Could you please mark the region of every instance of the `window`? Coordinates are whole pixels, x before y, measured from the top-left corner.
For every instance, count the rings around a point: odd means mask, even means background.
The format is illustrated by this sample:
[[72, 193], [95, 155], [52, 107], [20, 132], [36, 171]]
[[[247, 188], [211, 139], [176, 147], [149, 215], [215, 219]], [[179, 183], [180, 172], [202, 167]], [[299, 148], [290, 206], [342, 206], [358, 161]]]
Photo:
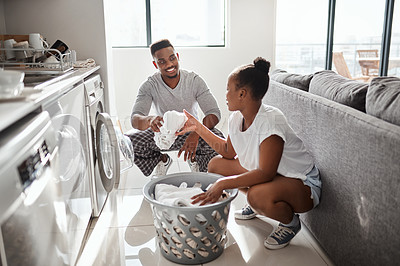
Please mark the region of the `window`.
[[388, 71], [388, 75], [391, 76], [395, 76], [400, 77], [400, 2], [396, 1], [394, 4], [393, 22], [392, 27], [391, 43], [390, 48], [389, 62]]
[[[385, 0], [336, 0], [335, 23], [334, 27], [333, 62], [333, 69], [340, 74], [349, 78], [359, 79], [367, 81], [372, 77], [379, 75], [379, 65], [380, 51], [382, 40], [382, 31], [384, 22]], [[338, 60], [334, 57], [339, 54], [343, 56], [344, 61]], [[350, 75], [344, 74], [346, 71], [342, 72], [341, 68], [347, 68]]]
[[[349, 78], [368, 81], [376, 76], [385, 75], [400, 76], [400, 4], [394, 0], [306, 0], [302, 1], [292, 0], [278, 0], [277, 5], [276, 50], [276, 67], [295, 73], [312, 73], [321, 69], [332, 69]], [[320, 62], [325, 61], [325, 66]]]
[[323, 70], [325, 66], [325, 60], [326, 48], [328, 0], [305, 0], [301, 1], [295, 0], [278, 0], [277, 5], [276, 48], [276, 67], [294, 73], [312, 73], [319, 70]]
[[111, 6], [110, 14], [111, 34], [112, 46], [124, 47], [137, 46], [143, 46], [143, 47], [147, 45], [146, 24], [146, 0], [114, 0]]
[[225, 46], [225, 0], [171, 0], [167, 1], [159, 0], [116, 0], [111, 10], [112, 44], [113, 47], [145, 47], [150, 45], [154, 41], [165, 38], [169, 39], [175, 46]]

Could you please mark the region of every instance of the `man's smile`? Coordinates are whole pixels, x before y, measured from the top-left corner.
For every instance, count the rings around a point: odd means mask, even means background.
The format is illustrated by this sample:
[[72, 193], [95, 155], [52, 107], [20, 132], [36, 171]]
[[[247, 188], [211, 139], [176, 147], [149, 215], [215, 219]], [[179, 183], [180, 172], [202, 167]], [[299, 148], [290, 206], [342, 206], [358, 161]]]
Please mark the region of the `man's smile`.
[[176, 68], [174, 67], [170, 67], [172, 68], [166, 69], [166, 72], [171, 72], [175, 71]]

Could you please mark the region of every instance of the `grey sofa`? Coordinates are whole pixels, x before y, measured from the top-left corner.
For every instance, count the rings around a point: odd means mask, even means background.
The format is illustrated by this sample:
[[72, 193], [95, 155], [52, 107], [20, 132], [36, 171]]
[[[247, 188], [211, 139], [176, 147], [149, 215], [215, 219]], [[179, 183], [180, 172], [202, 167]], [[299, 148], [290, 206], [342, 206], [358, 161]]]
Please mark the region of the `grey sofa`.
[[292, 127], [302, 140], [315, 159], [316, 164], [320, 171], [323, 183], [321, 200], [320, 205], [308, 213], [300, 215], [303, 222], [336, 265], [394, 265], [400, 263], [400, 126], [388, 122], [353, 108], [317, 95], [302, 89], [292, 87], [271, 79], [269, 89], [262, 102], [276, 107], [283, 111]]

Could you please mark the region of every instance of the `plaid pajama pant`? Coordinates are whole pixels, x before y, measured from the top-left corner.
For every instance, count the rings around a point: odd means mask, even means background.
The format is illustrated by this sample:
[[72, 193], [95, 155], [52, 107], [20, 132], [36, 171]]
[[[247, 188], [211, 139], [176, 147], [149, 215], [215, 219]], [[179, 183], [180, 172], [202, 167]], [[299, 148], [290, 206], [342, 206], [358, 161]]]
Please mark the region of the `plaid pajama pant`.
[[[190, 132], [183, 135], [177, 137], [177, 138], [171, 147], [167, 150], [162, 150], [155, 144], [154, 137], [154, 133], [151, 129], [147, 129], [143, 131], [139, 131], [132, 134], [125, 134], [130, 138], [132, 142], [134, 153], [134, 162], [142, 172], [145, 176], [149, 176], [153, 170], [160, 160], [162, 155], [161, 151], [175, 151], [181, 149], [186, 139]], [[199, 166], [200, 172], [207, 172], [208, 163], [217, 153], [201, 138], [199, 138], [198, 146], [197, 146], [195, 158]], [[215, 128], [214, 127], [211, 131], [217, 135], [224, 138], [224, 136], [222, 132]]]

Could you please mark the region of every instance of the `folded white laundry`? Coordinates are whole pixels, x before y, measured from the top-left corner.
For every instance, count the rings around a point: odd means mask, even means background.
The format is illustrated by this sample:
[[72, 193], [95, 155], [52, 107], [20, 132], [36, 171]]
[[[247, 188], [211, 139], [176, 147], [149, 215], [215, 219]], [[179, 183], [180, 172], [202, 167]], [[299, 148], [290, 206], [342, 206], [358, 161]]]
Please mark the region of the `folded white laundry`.
[[203, 193], [203, 190], [199, 187], [187, 187], [187, 184], [183, 182], [179, 187], [173, 185], [165, 184], [157, 184], [155, 187], [155, 199], [161, 203], [171, 206], [178, 206], [183, 207], [198, 206], [200, 203], [194, 204], [190, 203], [192, 202], [191, 198], [198, 194]]
[[[188, 207], [195, 206], [199, 206], [200, 203], [192, 204], [192, 197], [196, 195], [200, 194], [204, 192], [201, 188], [201, 184], [197, 183], [192, 187], [187, 187], [187, 182], [182, 182], [179, 187], [173, 185], [165, 184], [156, 184], [155, 189], [154, 198], [161, 203], [171, 206]], [[228, 194], [224, 191], [218, 201], [221, 201], [227, 198]], [[197, 216], [198, 221], [201, 223], [202, 218]], [[212, 185], [210, 184], [208, 188]]]
[[169, 149], [172, 145], [177, 137], [175, 133], [182, 128], [187, 120], [186, 114], [175, 111], [167, 111], [163, 116], [163, 124], [160, 128], [160, 132], [155, 132], [154, 140], [157, 146], [162, 150]]

